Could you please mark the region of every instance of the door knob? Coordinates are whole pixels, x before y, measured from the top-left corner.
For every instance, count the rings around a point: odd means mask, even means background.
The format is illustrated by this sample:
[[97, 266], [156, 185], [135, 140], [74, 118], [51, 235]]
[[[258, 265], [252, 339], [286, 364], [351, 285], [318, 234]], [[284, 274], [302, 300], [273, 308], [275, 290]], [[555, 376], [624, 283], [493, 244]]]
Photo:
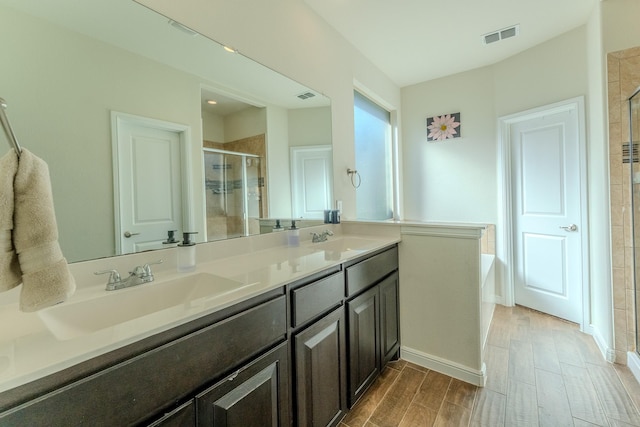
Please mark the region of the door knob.
[[124, 232], [124, 238], [129, 238], [135, 235], [139, 235], [141, 233], [132, 233], [128, 231]]
[[565, 231], [569, 231], [573, 232], [577, 231], [578, 228], [576, 224], [572, 224], [568, 226], [562, 226], [558, 227], [565, 230]]

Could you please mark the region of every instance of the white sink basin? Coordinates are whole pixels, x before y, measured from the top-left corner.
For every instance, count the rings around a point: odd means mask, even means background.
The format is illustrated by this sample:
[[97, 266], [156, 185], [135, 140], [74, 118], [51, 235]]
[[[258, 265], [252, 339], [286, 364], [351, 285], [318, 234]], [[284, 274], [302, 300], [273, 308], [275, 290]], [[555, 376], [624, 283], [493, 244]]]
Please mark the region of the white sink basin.
[[206, 302], [244, 287], [242, 283], [206, 273], [198, 273], [193, 275], [181, 277], [173, 280], [152, 282], [147, 284], [109, 292], [105, 295], [89, 300], [60, 304], [38, 312], [38, 314], [50, 331], [60, 340], [67, 340], [167, 310], [171, 310], [173, 315], [178, 317], [193, 306]]
[[346, 236], [344, 237], [333, 238], [329, 237], [327, 241], [318, 243], [312, 243], [310, 247], [319, 250], [338, 252], [361, 251], [365, 251], [373, 248], [378, 244], [377, 240], [358, 237]]

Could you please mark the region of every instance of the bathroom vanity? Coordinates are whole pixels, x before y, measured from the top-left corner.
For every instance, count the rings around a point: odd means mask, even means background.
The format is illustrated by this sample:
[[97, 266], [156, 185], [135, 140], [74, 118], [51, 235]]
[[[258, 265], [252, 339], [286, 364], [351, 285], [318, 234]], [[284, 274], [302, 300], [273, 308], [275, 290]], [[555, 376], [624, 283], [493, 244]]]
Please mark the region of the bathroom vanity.
[[[486, 376], [482, 349], [493, 310], [493, 258], [481, 254], [482, 224], [446, 224], [394, 222], [375, 223], [346, 222], [306, 229], [299, 247], [288, 247], [281, 232], [198, 245], [198, 264], [195, 273], [176, 273], [175, 248], [70, 265], [80, 287], [71, 300], [37, 313], [20, 313], [17, 308], [17, 292], [0, 294], [0, 322], [11, 327], [3, 331], [0, 343], [0, 425], [139, 425], [174, 426], [197, 425], [336, 425], [363, 395], [387, 363], [401, 352], [403, 359], [479, 386]], [[154, 265], [155, 282], [106, 293], [104, 276], [94, 276], [93, 271], [115, 269], [121, 271], [162, 258], [164, 264]], [[335, 233], [326, 242], [312, 243], [309, 233], [327, 229]]]
[[[211, 266], [237, 279], [241, 270], [246, 282], [261, 277], [263, 286], [244, 286], [244, 291], [225, 301], [220, 307], [207, 309], [139, 339], [127, 337], [127, 344], [3, 392], [0, 407], [0, 425], [22, 426], [47, 425], [133, 425], [178, 426], [205, 425], [235, 426], [336, 425], [378, 375], [386, 362], [400, 353], [397, 238], [364, 240], [339, 238], [318, 246], [284, 247], [225, 260], [226, 270], [220, 265]], [[62, 341], [70, 346], [89, 338], [75, 336]], [[369, 242], [368, 248], [353, 250], [354, 244]], [[244, 270], [249, 262], [254, 264], [248, 271]], [[193, 306], [196, 302], [192, 300], [183, 304]]]

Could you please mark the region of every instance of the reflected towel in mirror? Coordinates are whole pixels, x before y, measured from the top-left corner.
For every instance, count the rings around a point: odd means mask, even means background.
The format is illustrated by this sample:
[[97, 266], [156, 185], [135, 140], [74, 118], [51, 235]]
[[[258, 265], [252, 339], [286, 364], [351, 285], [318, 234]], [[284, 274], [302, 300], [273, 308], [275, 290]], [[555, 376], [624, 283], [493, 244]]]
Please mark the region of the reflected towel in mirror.
[[22, 283], [23, 287], [20, 295], [20, 310], [28, 312], [35, 311], [61, 302], [69, 298], [75, 290], [75, 283], [58, 243], [58, 232], [55, 216], [48, 167], [44, 161], [23, 148], [20, 160], [13, 150], [0, 159], [0, 251], [0, 291], [8, 290]]

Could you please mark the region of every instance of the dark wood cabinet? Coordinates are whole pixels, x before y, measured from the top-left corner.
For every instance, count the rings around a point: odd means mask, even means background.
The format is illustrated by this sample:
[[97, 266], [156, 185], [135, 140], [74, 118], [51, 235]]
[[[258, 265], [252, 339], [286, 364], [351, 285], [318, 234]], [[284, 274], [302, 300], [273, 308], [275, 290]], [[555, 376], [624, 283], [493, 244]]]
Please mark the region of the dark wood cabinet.
[[397, 356], [400, 346], [399, 311], [399, 276], [397, 271], [379, 283], [380, 295], [380, 321], [381, 366], [383, 366], [392, 359]]
[[154, 422], [150, 423], [148, 427], [191, 427], [195, 425], [196, 418], [195, 411], [195, 404], [193, 399], [192, 399]]
[[[0, 425], [21, 426], [92, 426], [153, 425], [166, 414], [193, 398], [195, 393], [228, 373], [250, 361], [287, 338], [286, 297], [282, 294], [262, 303], [259, 298], [255, 305], [166, 343], [91, 374], [0, 414]], [[173, 419], [165, 419], [166, 425], [181, 425], [179, 420], [184, 414], [179, 412]]]
[[348, 397], [350, 409], [354, 405], [378, 376], [386, 363], [397, 355], [400, 345], [399, 338], [398, 273], [397, 250], [393, 248], [348, 267], [346, 272], [347, 282], [347, 295], [351, 297], [346, 301], [348, 325]]
[[295, 365], [294, 373], [296, 388], [295, 394], [296, 426], [301, 427], [335, 426], [339, 423], [346, 411], [346, 369], [345, 336], [346, 330], [345, 323], [344, 308], [340, 307], [293, 336]]
[[347, 309], [349, 336], [348, 356], [349, 362], [349, 401], [350, 407], [364, 393], [380, 372], [379, 332], [380, 328], [380, 318], [379, 314], [380, 298], [378, 287], [374, 287], [347, 302]]
[[240, 369], [205, 391], [196, 396], [197, 420], [197, 427], [276, 427], [289, 425], [288, 384], [288, 347], [286, 342], [261, 357]]

